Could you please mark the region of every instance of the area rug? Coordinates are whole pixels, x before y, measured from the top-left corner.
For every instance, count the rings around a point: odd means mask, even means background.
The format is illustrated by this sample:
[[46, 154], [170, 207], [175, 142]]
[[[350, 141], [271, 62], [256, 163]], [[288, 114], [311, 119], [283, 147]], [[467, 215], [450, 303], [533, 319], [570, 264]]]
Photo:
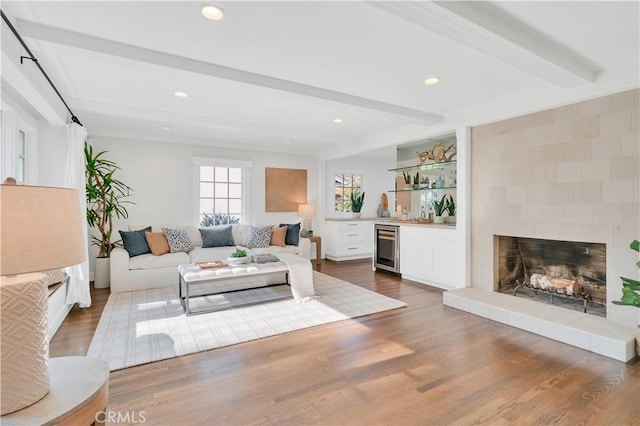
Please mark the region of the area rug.
[[[406, 303], [373, 292], [339, 279], [314, 271], [314, 282], [317, 299], [305, 302], [299, 302], [292, 299], [276, 301], [186, 317], [179, 299], [177, 285], [165, 288], [111, 294], [107, 302], [86, 356], [102, 359], [107, 362], [111, 371], [193, 353], [231, 345], [319, 325], [403, 307]], [[288, 286], [283, 285], [242, 292], [203, 297], [196, 299], [201, 306], [221, 305], [280, 297], [292, 293]]]

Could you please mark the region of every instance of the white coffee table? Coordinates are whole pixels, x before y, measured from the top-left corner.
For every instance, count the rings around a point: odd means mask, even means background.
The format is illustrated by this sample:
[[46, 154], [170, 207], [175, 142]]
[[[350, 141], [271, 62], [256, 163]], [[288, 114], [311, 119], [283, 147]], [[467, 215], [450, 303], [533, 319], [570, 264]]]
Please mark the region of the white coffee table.
[[[194, 298], [249, 290], [279, 285], [289, 285], [289, 265], [282, 261], [261, 264], [249, 263], [227, 267], [202, 269], [194, 264], [187, 264], [178, 266], [178, 275], [179, 297], [187, 316], [191, 315], [217, 311], [255, 304], [292, 298], [292, 295], [265, 300], [242, 303], [231, 306], [218, 306], [208, 309], [193, 311], [190, 305], [190, 300]], [[259, 286], [241, 283], [237, 285], [229, 285], [228, 280], [236, 280], [249, 277], [263, 276], [272, 274], [275, 279], [269, 280], [264, 284]], [[190, 294], [190, 287], [195, 284], [207, 284], [213, 291], [203, 294], [199, 293], [195, 295]], [[284, 274], [284, 282], [280, 279]]]

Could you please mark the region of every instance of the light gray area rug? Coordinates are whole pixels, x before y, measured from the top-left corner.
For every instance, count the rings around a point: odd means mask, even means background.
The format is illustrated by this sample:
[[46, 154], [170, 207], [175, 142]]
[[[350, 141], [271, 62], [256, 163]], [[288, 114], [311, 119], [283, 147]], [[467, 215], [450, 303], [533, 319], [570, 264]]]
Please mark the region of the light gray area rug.
[[[314, 271], [314, 285], [318, 298], [307, 302], [298, 302], [292, 299], [276, 301], [186, 317], [179, 299], [177, 286], [131, 292], [111, 294], [107, 302], [86, 356], [102, 359], [107, 362], [111, 371], [133, 366], [226, 346], [324, 324], [407, 306], [404, 302], [384, 296], [349, 283]], [[290, 288], [285, 285], [198, 299], [198, 309], [211, 304], [224, 305], [292, 294]]]

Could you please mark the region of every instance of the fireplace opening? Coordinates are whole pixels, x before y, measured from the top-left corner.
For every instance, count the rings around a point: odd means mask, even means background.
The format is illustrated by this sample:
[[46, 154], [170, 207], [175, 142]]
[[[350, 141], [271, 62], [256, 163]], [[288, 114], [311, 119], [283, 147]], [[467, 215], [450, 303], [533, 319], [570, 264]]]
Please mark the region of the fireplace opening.
[[503, 293], [584, 312], [589, 314], [606, 317], [606, 245], [602, 243], [595, 243], [564, 241], [506, 236], [497, 236], [497, 291]]

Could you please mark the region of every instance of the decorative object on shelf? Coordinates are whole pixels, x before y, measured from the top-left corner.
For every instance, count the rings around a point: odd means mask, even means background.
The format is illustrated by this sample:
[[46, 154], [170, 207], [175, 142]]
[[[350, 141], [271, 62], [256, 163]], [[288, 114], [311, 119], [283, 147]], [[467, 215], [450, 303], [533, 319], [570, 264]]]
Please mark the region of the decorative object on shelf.
[[418, 161], [418, 165], [422, 165], [428, 160], [432, 160], [438, 163], [447, 161], [451, 161], [457, 153], [456, 149], [451, 153], [447, 157], [447, 153], [455, 146], [453, 144], [446, 148], [443, 143], [437, 143], [429, 150], [422, 152], [417, 152]]
[[299, 216], [303, 218], [303, 223], [302, 228], [300, 232], [300, 236], [306, 237], [312, 235], [313, 232], [311, 228], [312, 221], [312, 217], [315, 216], [315, 206], [312, 204], [299, 204], [298, 207], [298, 212]]
[[90, 235], [91, 244], [97, 246], [99, 250], [96, 261], [94, 284], [95, 288], [105, 288], [109, 286], [109, 259], [112, 249], [120, 244], [119, 241], [112, 242], [111, 237], [113, 230], [113, 218], [124, 219], [128, 218], [128, 213], [125, 204], [134, 204], [126, 200], [131, 194], [131, 188], [119, 180], [114, 178], [114, 174], [120, 169], [115, 162], [104, 158], [106, 151], [99, 152], [94, 154], [93, 147], [85, 142], [84, 152], [85, 156], [87, 219], [88, 225], [97, 229], [100, 236]]
[[413, 188], [416, 189], [420, 189], [420, 176], [419, 172], [416, 172], [416, 174], [413, 179]]
[[2, 350], [0, 354], [0, 414], [4, 415], [24, 408], [35, 403], [47, 394], [50, 386], [48, 365], [49, 349], [47, 324], [48, 294], [45, 275], [42, 271], [80, 264], [86, 260], [86, 253], [78, 191], [73, 189], [18, 185], [0, 185], [0, 201], [2, 221], [0, 227], [0, 251], [2, 255], [0, 259], [0, 346]]
[[429, 188], [429, 180], [428, 176], [422, 176], [420, 182], [420, 188]]
[[446, 194], [439, 200], [434, 197], [433, 202], [433, 206], [435, 214], [434, 221], [434, 223], [440, 223], [438, 224], [444, 223], [444, 220], [443, 215], [445, 211], [445, 207], [447, 202], [447, 196]]
[[435, 184], [435, 188], [436, 188], [440, 189], [445, 187], [445, 181], [443, 177], [441, 176], [440, 176], [436, 179]]
[[452, 195], [448, 193], [448, 199], [445, 195], [445, 198], [447, 198], [447, 202], [446, 203], [445, 208], [448, 214], [445, 218], [445, 222], [448, 223], [456, 223], [456, 203]]
[[405, 184], [410, 185], [411, 183], [411, 174], [407, 171], [408, 172], [403, 171], [403, 176]]
[[246, 251], [242, 249], [236, 249], [236, 251], [229, 256], [226, 260], [226, 262], [230, 265], [237, 265], [247, 263], [250, 259], [250, 257], [248, 256]]
[[[613, 304], [619, 305], [634, 306], [640, 309], [640, 281], [631, 278], [621, 277], [622, 283], [622, 298], [618, 301], [612, 301]], [[640, 324], [638, 324], [636, 339], [636, 351], [640, 356]], [[640, 241], [634, 240], [630, 245], [630, 249], [640, 252]], [[636, 261], [636, 266], [640, 269], [640, 261]]]
[[387, 193], [382, 193], [381, 196], [381, 202], [378, 207], [377, 212], [377, 216], [380, 217], [390, 217], [390, 212], [388, 209], [388, 198], [386, 194]]
[[364, 203], [365, 196], [365, 192], [360, 193], [360, 190], [357, 188], [355, 188], [350, 195], [351, 206], [352, 216], [358, 219], [361, 215], [361, 211]]

